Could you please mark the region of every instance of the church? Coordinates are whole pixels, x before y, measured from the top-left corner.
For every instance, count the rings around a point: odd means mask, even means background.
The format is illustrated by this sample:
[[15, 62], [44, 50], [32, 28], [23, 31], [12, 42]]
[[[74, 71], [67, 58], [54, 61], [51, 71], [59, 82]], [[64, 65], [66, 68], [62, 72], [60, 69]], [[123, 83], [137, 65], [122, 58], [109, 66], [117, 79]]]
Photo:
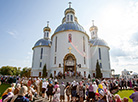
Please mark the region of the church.
[[91, 35], [89, 38], [89, 36], [84, 29], [79, 23], [77, 18], [75, 15], [75, 10], [71, 7], [71, 3], [69, 3], [69, 7], [64, 11], [64, 15], [65, 15], [62, 20], [62, 23], [57, 27], [52, 35], [51, 34], [51, 29], [49, 26], [49, 22], [47, 22], [47, 26], [43, 28], [44, 36], [36, 42], [32, 49], [33, 49], [32, 67], [31, 74], [32, 77], [38, 77], [42, 76], [43, 70], [43, 68], [46, 64], [47, 73], [48, 71], [48, 77], [51, 73], [54, 76], [58, 74], [58, 72], [60, 72], [64, 73], [70, 71], [75, 73], [80, 72], [82, 76], [88, 77], [89, 73], [91, 77], [95, 77], [96, 75], [96, 64], [98, 60], [101, 70], [103, 79], [104, 78], [109, 78], [111, 77], [110, 58], [109, 51], [110, 49], [108, 45], [104, 40], [99, 38], [98, 35], [98, 27], [94, 25], [94, 20], [92, 25], [89, 30]]

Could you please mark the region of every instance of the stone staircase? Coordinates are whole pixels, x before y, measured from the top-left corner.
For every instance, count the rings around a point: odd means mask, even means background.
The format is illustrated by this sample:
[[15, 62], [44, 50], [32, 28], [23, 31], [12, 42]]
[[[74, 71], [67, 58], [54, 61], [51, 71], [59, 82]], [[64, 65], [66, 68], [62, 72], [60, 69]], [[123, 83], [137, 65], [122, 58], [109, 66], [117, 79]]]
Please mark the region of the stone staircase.
[[82, 76], [78, 76], [77, 79], [74, 75], [73, 77], [66, 76], [65, 80], [64, 78], [60, 79], [58, 79], [59, 84], [61, 84], [61, 82], [64, 82], [66, 84], [68, 82], [73, 82], [74, 80], [78, 82], [82, 81], [83, 79], [86, 83], [87, 80], [84, 80]]

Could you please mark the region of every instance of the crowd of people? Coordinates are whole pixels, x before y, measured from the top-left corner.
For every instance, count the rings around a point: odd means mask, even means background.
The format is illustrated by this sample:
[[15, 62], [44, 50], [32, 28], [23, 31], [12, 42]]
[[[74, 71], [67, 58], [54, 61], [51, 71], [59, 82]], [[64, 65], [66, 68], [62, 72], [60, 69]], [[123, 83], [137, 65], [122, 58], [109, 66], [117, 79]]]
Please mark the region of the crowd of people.
[[43, 99], [48, 101], [51, 102], [128, 102], [128, 98], [125, 98], [125, 96], [122, 100], [118, 94], [114, 94], [120, 89], [134, 89], [134, 93], [129, 97], [134, 100], [132, 101], [134, 102], [138, 102], [138, 89], [137, 84], [138, 86], [138, 80], [136, 79], [97, 79], [93, 78], [84, 80], [83, 79], [78, 82], [75, 80], [74, 80], [71, 82], [65, 82], [61, 81], [60, 84], [57, 79], [47, 78], [28, 78], [24, 77], [22, 78], [18, 77], [6, 76], [0, 76], [0, 82], [3, 83], [10, 83], [11, 85], [2, 95], [2, 102], [34, 102], [38, 97], [42, 97]]

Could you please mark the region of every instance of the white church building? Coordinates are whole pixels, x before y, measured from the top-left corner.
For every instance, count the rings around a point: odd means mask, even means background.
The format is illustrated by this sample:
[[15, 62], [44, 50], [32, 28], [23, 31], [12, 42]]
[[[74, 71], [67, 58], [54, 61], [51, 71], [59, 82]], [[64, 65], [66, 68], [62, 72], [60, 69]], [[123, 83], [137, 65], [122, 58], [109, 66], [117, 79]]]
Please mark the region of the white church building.
[[109, 52], [110, 48], [104, 40], [99, 38], [97, 32], [98, 32], [98, 28], [94, 25], [94, 21], [93, 24], [89, 29], [91, 34], [90, 38], [89, 36], [84, 29], [79, 23], [77, 18], [75, 15], [75, 11], [72, 7], [71, 9], [71, 4], [69, 4], [69, 8], [67, 8], [64, 12], [65, 15], [63, 19], [62, 18], [62, 23], [57, 27], [52, 35], [51, 34], [51, 30], [49, 26], [49, 23], [47, 23], [47, 27], [44, 27], [43, 31], [44, 33], [44, 37], [37, 41], [32, 49], [33, 49], [32, 68], [31, 73], [31, 77], [42, 76], [43, 70], [44, 65], [46, 65], [48, 75], [53, 74], [53, 76], [58, 74], [60, 70], [63, 74], [67, 71], [81, 72], [82, 75], [87, 77], [90, 73], [91, 77], [95, 77], [96, 75], [96, 64], [98, 59], [101, 70], [103, 78], [110, 78], [111, 76], [110, 59]]

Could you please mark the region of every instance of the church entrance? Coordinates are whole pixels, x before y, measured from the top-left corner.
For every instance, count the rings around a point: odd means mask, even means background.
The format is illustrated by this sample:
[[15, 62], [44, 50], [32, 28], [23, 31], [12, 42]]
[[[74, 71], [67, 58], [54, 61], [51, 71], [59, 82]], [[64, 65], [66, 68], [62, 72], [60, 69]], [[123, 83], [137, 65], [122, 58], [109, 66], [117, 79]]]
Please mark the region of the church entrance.
[[76, 73], [76, 59], [74, 55], [70, 53], [68, 54], [64, 57], [64, 73], [70, 71]]

